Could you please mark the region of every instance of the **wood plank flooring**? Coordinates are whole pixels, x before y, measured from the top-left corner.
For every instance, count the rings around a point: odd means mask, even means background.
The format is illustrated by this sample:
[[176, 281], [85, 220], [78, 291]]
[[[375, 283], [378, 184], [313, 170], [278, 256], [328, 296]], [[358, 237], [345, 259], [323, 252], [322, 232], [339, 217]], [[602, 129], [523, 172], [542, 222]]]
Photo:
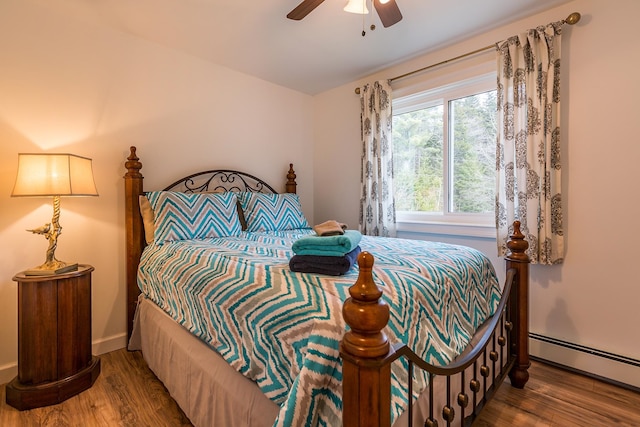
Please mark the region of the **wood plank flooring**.
[[640, 427], [640, 393], [628, 390], [585, 376], [573, 373], [539, 362], [533, 362], [530, 371], [530, 379], [524, 389], [517, 389], [505, 384], [499, 388], [495, 396], [476, 421], [473, 427], [486, 426], [506, 427], [511, 426], [525, 427], [532, 426], [584, 427], [589, 426], [607, 427], [620, 426]]
[[[114, 426], [131, 427], [188, 427], [192, 425], [147, 366], [140, 352], [128, 352], [124, 349], [101, 355], [102, 372], [92, 388], [58, 405], [19, 412], [5, 403], [5, 385], [0, 386], [0, 427], [110, 427]], [[640, 394], [613, 386], [584, 376], [573, 374], [539, 362], [533, 362], [530, 372], [530, 380], [524, 390], [515, 389], [506, 384], [499, 389], [495, 398], [484, 410], [480, 418], [474, 423], [474, 427], [500, 427], [557, 426], [561, 427], [582, 426], [640, 426]]]
[[148, 367], [140, 352], [130, 352], [123, 349], [101, 355], [101, 372], [93, 387], [57, 405], [29, 410], [21, 412], [6, 404], [5, 392], [6, 385], [0, 386], [0, 427], [113, 427], [117, 426], [128, 427], [186, 427], [192, 424], [169, 395], [165, 388]]

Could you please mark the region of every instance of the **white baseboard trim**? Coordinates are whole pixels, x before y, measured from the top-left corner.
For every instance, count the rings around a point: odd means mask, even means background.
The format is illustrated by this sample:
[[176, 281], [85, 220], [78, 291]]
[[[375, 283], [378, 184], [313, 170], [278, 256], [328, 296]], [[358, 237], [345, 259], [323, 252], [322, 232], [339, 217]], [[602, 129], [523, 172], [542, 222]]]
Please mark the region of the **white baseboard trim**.
[[17, 367], [17, 363], [13, 363], [0, 366], [0, 384], [5, 384], [11, 381], [15, 377], [17, 376], [18, 371]]
[[640, 367], [637, 360], [615, 355], [594, 349], [574, 345], [531, 333], [529, 343], [531, 356], [573, 369], [610, 381], [628, 385], [635, 388], [640, 388]]
[[[94, 355], [100, 355], [126, 347], [127, 343], [127, 337], [126, 333], [123, 333], [93, 341], [92, 346], [92, 351]], [[18, 371], [17, 362], [0, 366], [0, 384], [5, 384], [9, 382], [18, 375]]]
[[94, 355], [99, 355], [124, 348], [127, 346], [127, 335], [128, 334], [124, 333], [119, 334], [93, 341], [92, 346], [92, 351]]

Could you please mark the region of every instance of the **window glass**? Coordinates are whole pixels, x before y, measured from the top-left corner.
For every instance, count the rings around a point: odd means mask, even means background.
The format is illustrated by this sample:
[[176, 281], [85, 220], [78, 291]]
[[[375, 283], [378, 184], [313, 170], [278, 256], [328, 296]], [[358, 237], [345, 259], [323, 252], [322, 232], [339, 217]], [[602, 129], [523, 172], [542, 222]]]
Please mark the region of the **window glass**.
[[451, 178], [452, 196], [450, 200], [450, 212], [477, 213], [493, 213], [495, 203], [496, 121], [496, 90], [449, 101], [451, 134]]
[[405, 96], [394, 100], [393, 134], [395, 195], [398, 220], [456, 222], [488, 224], [492, 221], [495, 199], [496, 96], [495, 83], [495, 72], [452, 84]]
[[394, 160], [394, 177], [396, 209], [404, 211], [440, 212], [443, 208], [443, 159], [444, 155], [443, 138], [443, 106], [441, 104], [400, 114], [394, 115], [393, 122]]

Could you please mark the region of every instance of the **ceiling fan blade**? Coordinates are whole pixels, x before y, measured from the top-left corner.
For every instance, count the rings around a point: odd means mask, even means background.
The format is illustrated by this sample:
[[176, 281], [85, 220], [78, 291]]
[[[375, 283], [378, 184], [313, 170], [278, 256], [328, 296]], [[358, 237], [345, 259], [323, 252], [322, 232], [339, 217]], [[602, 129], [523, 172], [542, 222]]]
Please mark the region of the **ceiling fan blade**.
[[373, 0], [375, 8], [383, 25], [385, 28], [393, 25], [400, 21], [403, 17], [395, 0], [389, 0], [387, 3], [383, 4], [378, 0]]
[[304, 0], [295, 8], [287, 15], [287, 18], [294, 20], [301, 20], [306, 16], [325, 0]]

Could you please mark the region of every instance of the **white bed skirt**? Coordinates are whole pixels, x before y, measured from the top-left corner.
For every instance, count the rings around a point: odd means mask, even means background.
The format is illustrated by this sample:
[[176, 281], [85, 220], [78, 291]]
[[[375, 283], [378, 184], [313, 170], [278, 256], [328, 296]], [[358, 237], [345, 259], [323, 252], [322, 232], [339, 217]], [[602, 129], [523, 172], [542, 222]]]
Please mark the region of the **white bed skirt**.
[[[131, 339], [128, 346], [129, 350], [141, 350], [144, 358], [151, 369], [164, 385], [194, 426], [199, 427], [237, 426], [242, 427], [272, 427], [280, 408], [263, 394], [256, 384], [236, 371], [216, 352], [177, 323], [153, 302], [141, 296], [138, 302]], [[413, 426], [422, 426], [429, 413], [428, 394], [426, 389], [413, 406]], [[436, 408], [441, 408], [446, 402], [446, 383], [443, 377], [436, 377], [434, 384], [434, 402]], [[450, 401], [456, 412], [456, 421], [452, 424], [459, 425], [459, 407], [456, 403], [456, 390], [460, 382], [453, 380]], [[394, 422], [394, 427], [407, 426], [407, 411]], [[434, 413], [439, 425], [446, 425], [440, 410]], [[466, 372], [467, 381], [473, 377], [470, 367]], [[478, 332], [470, 347], [478, 340]], [[483, 395], [482, 391], [477, 395], [478, 400]]]
[[273, 425], [279, 411], [279, 406], [269, 400], [253, 382], [233, 369], [212, 349], [173, 320], [155, 304], [146, 298], [139, 298], [129, 350], [141, 350], [144, 358], [153, 372], [160, 379], [195, 427], [230, 426], [269, 427]]

